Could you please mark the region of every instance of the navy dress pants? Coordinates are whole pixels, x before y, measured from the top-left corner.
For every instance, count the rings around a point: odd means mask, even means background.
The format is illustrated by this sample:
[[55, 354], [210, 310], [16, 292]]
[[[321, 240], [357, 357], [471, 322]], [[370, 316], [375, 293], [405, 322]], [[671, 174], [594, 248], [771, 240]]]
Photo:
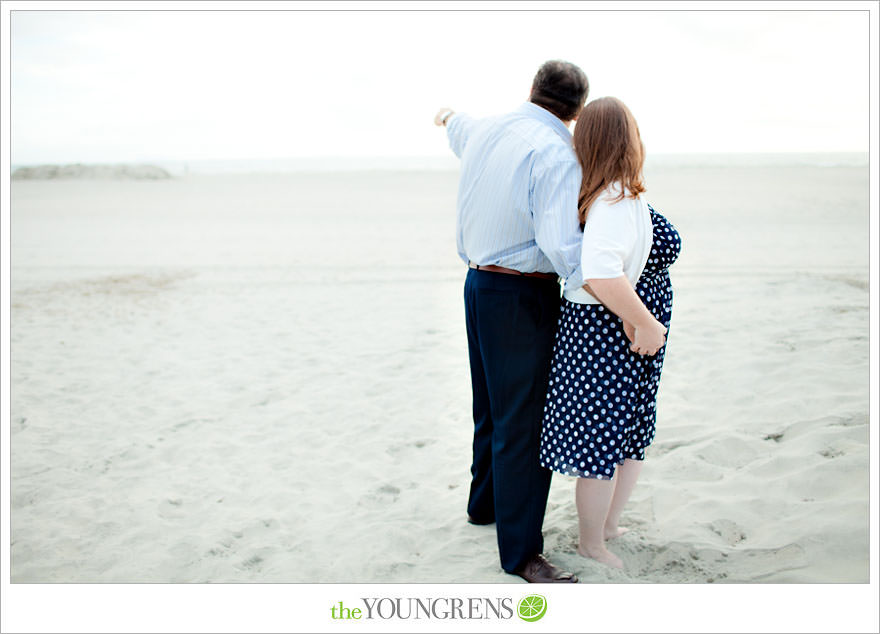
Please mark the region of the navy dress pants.
[[464, 293], [473, 397], [474, 427], [472, 477], [467, 513], [478, 522], [495, 522], [502, 569], [510, 573], [520, 570], [531, 557], [543, 551], [542, 527], [552, 472], [539, 464], [539, 453], [544, 404], [561, 300], [558, 282], [551, 280], [469, 269]]

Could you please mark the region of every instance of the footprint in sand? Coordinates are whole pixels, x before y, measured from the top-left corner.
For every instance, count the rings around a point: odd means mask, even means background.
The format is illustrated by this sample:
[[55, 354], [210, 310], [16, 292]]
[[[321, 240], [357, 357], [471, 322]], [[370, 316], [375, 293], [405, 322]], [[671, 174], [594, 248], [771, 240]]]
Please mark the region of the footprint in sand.
[[745, 532], [735, 522], [725, 519], [718, 519], [708, 525], [709, 530], [722, 538], [728, 545], [733, 546], [745, 540], [746, 536]]
[[[269, 533], [280, 526], [275, 519], [267, 519], [257, 518], [243, 529], [231, 531], [216, 542], [215, 546], [207, 551], [207, 555], [213, 557], [228, 557], [236, 552], [241, 548], [246, 548], [248, 543], [263, 543], [270, 542], [274, 539]], [[255, 562], [252, 566], [260, 562]]]
[[414, 441], [396, 445], [388, 448], [386, 451], [390, 454], [395, 455], [413, 448], [420, 449], [433, 445], [437, 442], [435, 439], [420, 439]]
[[760, 549], [749, 549], [730, 553], [728, 561], [730, 566], [729, 574], [731, 582], [748, 581], [757, 581], [774, 574], [806, 567], [808, 563], [807, 557], [803, 548], [796, 544], [790, 544], [778, 548]]
[[688, 544], [674, 542], [662, 545], [639, 542], [618, 546], [618, 553], [624, 561], [625, 567], [624, 574], [641, 582], [683, 583], [713, 583], [726, 577], [724, 566], [724, 558], [720, 551], [704, 548], [700, 549]]
[[245, 569], [248, 570], [258, 569], [261, 563], [264, 561], [263, 558], [258, 555], [254, 555], [242, 562], [241, 566]]
[[[759, 549], [736, 549], [726, 552], [711, 548], [698, 548], [689, 544], [674, 542], [662, 545], [637, 543], [631, 544], [620, 553], [626, 567], [624, 573], [629, 577], [640, 582], [685, 583], [750, 582], [783, 572], [805, 567], [808, 562], [803, 548], [794, 543], [779, 548]], [[581, 580], [590, 579], [585, 573]]]
[[164, 519], [177, 519], [183, 516], [182, 508], [183, 506], [183, 500], [180, 498], [168, 498], [159, 503], [157, 510], [157, 514]]
[[377, 508], [386, 506], [387, 504], [396, 502], [399, 498], [403, 490], [410, 490], [418, 488], [418, 483], [414, 482], [410, 482], [399, 487], [391, 484], [385, 484], [375, 489], [370, 493], [366, 495], [358, 501], [358, 505], [370, 508]]
[[658, 457], [672, 452], [690, 443], [684, 442], [657, 442], [651, 448], [651, 453], [652, 457]]

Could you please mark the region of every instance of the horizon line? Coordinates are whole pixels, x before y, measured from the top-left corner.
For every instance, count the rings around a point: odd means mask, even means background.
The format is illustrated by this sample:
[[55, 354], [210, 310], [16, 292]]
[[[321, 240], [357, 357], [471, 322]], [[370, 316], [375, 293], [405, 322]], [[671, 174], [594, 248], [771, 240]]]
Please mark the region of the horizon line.
[[[100, 160], [52, 160], [10, 161], [10, 167], [17, 167], [53, 165], [88, 165], [172, 163], [249, 162], [291, 161], [387, 161], [415, 159], [420, 160], [434, 160], [455, 161], [459, 159], [452, 154], [397, 154], [395, 155], [307, 155], [264, 157], [222, 157], [200, 158], [111, 158]], [[822, 155], [841, 154], [870, 156], [870, 150], [774, 150], [770, 151], [752, 150], [717, 151], [690, 151], [654, 152], [646, 155], [647, 161], [653, 156], [743, 156], [756, 155], [760, 156], [777, 155]]]

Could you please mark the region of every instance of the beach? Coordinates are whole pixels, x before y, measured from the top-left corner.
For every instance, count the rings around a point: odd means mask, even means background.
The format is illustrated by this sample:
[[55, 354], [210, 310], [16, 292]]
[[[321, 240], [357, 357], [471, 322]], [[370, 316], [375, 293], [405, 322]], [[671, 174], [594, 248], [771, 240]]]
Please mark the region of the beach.
[[[466, 270], [455, 249], [456, 170], [188, 173], [161, 180], [20, 180], [11, 183], [11, 576], [19, 583], [525, 583], [500, 569], [494, 526], [476, 527], [465, 522], [472, 432], [470, 383], [462, 295]], [[544, 525], [546, 555], [588, 583], [867, 583], [869, 574], [869, 218], [867, 165], [745, 164], [648, 165], [646, 199], [678, 228], [683, 253], [670, 272], [676, 297], [658, 402], [657, 435], [622, 523], [632, 530], [608, 546], [625, 564], [615, 571], [578, 556], [574, 479], [554, 474]]]

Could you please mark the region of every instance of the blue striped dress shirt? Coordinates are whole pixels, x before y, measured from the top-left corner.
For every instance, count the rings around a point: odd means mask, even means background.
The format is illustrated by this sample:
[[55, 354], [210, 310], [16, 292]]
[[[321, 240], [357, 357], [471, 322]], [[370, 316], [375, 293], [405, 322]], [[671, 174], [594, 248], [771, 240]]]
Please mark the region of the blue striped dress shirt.
[[523, 272], [554, 272], [564, 279], [567, 289], [582, 286], [580, 260], [582, 237], [577, 210], [581, 171], [573, 150], [571, 134], [561, 120], [537, 105], [527, 102], [510, 114], [482, 119], [475, 119], [463, 113], [455, 113], [447, 122], [447, 133], [451, 149], [462, 161], [458, 196], [457, 245], [461, 259], [481, 265], [497, 265]]

